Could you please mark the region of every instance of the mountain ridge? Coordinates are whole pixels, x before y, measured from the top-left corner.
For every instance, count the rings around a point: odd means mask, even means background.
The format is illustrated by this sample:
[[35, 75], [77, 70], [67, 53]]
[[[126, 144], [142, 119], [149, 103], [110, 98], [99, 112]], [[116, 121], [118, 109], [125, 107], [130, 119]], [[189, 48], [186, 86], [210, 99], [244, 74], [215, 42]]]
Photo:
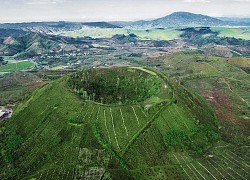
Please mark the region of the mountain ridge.
[[211, 17], [206, 15], [190, 13], [191, 12], [175, 12], [171, 14], [151, 21], [138, 21], [133, 24], [132, 23], [132, 27], [142, 27], [149, 28], [147, 27], [160, 28], [174, 27], [181, 26], [220, 26], [227, 25], [227, 23], [223, 21], [216, 18]]
[[151, 20], [127, 21], [111, 21], [81, 22], [60, 21], [42, 22], [34, 22], [12, 23], [0, 23], [0, 28], [5, 29], [15, 29], [19, 30], [46, 33], [50, 33], [64, 31], [71, 31], [78, 30], [84, 27], [97, 28], [158, 28], [181, 27], [194, 27], [192, 26], [199, 27], [204, 26], [208, 27], [223, 26], [250, 26], [250, 18], [244, 18], [222, 17], [212, 17], [207, 15], [199, 14], [188, 12], [181, 11], [179, 12], [175, 12], [166, 16], [158, 18]]

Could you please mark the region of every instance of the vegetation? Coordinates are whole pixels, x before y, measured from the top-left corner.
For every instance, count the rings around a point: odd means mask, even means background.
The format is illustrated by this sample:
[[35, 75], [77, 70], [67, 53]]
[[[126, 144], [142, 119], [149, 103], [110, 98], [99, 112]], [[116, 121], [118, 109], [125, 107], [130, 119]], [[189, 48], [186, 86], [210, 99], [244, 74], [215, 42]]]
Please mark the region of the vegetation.
[[[249, 179], [250, 153], [249, 155], [250, 133], [249, 58], [249, 48], [248, 29], [242, 28], [224, 28], [195, 27], [179, 29], [169, 28], [158, 28], [157, 22], [166, 22], [168, 17], [155, 21], [149, 21], [150, 27], [143, 29], [122, 28], [105, 22], [81, 24], [64, 22], [56, 23], [28, 23], [33, 31], [47, 31], [57, 35], [51, 35], [15, 30], [0, 30], [0, 53], [4, 56], [0, 60], [1, 68], [3, 64], [14, 65], [15, 59], [26, 59], [36, 63], [36, 69], [31, 71], [14, 72], [17, 67], [10, 68], [9, 73], [0, 76], [0, 105], [15, 104], [13, 117], [6, 121], [0, 121], [0, 179], [168, 179]], [[199, 22], [200, 16], [184, 13], [178, 13], [171, 16], [177, 21], [191, 16], [187, 21]], [[222, 23], [214, 19], [209, 18], [210, 23]], [[82, 67], [89, 67], [79, 71], [74, 71]], [[10, 26], [14, 26], [27, 26], [20, 24]], [[65, 37], [69, 35], [78, 38]], [[123, 68], [113, 68], [120, 65]]]
[[229, 28], [221, 27], [217, 27], [215, 28], [211, 28], [214, 30], [219, 32], [219, 36], [222, 37], [240, 38], [241, 39], [250, 40], [250, 32], [249, 28]]
[[[48, 173], [55, 179], [61, 179], [84, 178], [90, 177], [109, 177], [113, 179], [120, 177], [127, 179], [132, 179], [156, 177], [163, 179], [170, 175], [178, 178], [187, 176], [179, 164], [174, 163], [172, 156], [174, 152], [179, 161], [179, 152], [195, 153], [198, 159], [188, 155], [187, 157], [199, 162], [201, 157], [210, 150], [219, 140], [217, 121], [209, 105], [199, 96], [171, 83], [165, 74], [149, 68], [138, 68], [124, 68], [85, 70], [64, 77], [44, 86], [31, 94], [16, 110], [12, 119], [3, 125], [7, 129], [2, 133], [4, 146], [1, 146], [2, 151], [6, 153], [0, 155], [9, 161], [0, 161], [1, 167], [0, 174], [1, 178], [37, 178], [41, 177], [46, 178]], [[117, 82], [114, 77], [122, 78], [125, 73], [130, 82], [130, 86], [144, 88], [148, 86], [139, 82], [155, 77], [160, 89], [158, 93], [140, 101], [132, 104], [103, 104], [93, 101], [84, 100], [73, 93], [69, 85], [71, 80], [77, 82], [84, 77], [105, 77], [107, 87]], [[204, 170], [198, 169], [202, 176], [207, 176]], [[197, 122], [198, 115], [204, 119]], [[6, 132], [16, 132], [14, 135]], [[101, 80], [96, 82], [102, 84]], [[132, 76], [135, 80], [131, 80]]]
[[33, 67], [34, 65], [34, 64], [28, 61], [22, 61], [24, 62], [19, 62], [5, 65], [1, 65], [0, 68], [0, 72], [17, 72], [22, 70], [26, 70]]
[[183, 38], [188, 42], [196, 45], [201, 46], [209, 44], [223, 45], [240, 46], [248, 46], [250, 45], [250, 41], [236, 38], [234, 37], [223, 37], [225, 36], [219, 37], [218, 34], [219, 36], [219, 32], [218, 31], [214, 31], [209, 28], [188, 28], [180, 30], [185, 32], [180, 36]]
[[197, 127], [197, 128], [186, 131], [171, 130], [166, 132], [165, 139], [165, 143], [168, 151], [193, 151], [201, 154], [205, 152], [211, 145], [219, 140], [219, 134], [214, 131], [207, 128], [201, 127]]
[[112, 104], [118, 103], [119, 104], [123, 103], [127, 104], [129, 103], [131, 104], [142, 101], [160, 92], [161, 86], [161, 80], [157, 76], [153, 76], [145, 72], [134, 69], [121, 68], [113, 69], [89, 70], [85, 70], [71, 75], [68, 81], [70, 85], [79, 96], [86, 100], [91, 100], [96, 101], [101, 103]]
[[14, 159], [13, 155], [14, 153], [23, 142], [23, 138], [14, 131], [13, 131], [4, 139], [4, 143], [5, 147], [4, 146], [3, 150], [4, 148], [3, 157], [6, 163], [10, 164], [11, 163], [15, 160]]
[[[199, 117], [203, 116], [197, 112], [204, 114], [211, 114], [214, 108], [220, 124], [218, 126], [222, 135], [222, 139], [227, 142], [239, 146], [250, 143], [247, 139], [249, 135], [249, 122], [246, 120], [250, 118], [249, 109], [249, 96], [248, 90], [250, 86], [248, 82], [249, 75], [241, 69], [247, 69], [249, 60], [243, 57], [237, 58], [226, 58], [210, 56], [206, 57], [201, 54], [204, 52], [192, 51], [183, 53], [176, 53], [164, 59], [166, 66], [171, 65], [168, 69], [163, 71], [167, 72], [174, 80], [179, 80], [179, 83], [189, 89], [193, 89], [202, 95], [213, 107], [213, 109], [207, 107], [205, 110], [209, 110], [208, 112], [199, 110], [199, 106], [195, 106], [189, 103], [181, 103], [189, 106], [190, 107], [194, 106], [193, 114], [196, 114], [196, 119], [205, 123], [210, 121]], [[189, 97], [184, 95], [179, 99], [177, 99], [178, 102]], [[196, 94], [196, 98], [200, 96], [192, 90], [192, 94]], [[205, 102], [199, 98], [199, 99], [204, 105]], [[181, 92], [181, 88], [180, 90], [174, 92]]]
[[142, 29], [144, 30], [130, 29], [121, 29], [113, 28], [115, 29], [105, 28], [94, 28], [96, 29], [90, 28], [83, 28], [83, 29], [75, 31], [63, 32], [63, 35], [71, 37], [80, 37], [89, 36], [95, 38], [110, 38], [116, 35], [124, 35], [126, 36], [132, 33], [136, 35], [139, 39], [144, 40], [168, 40], [177, 39], [181, 33], [177, 30], [173, 29], [152, 29], [148, 30]]

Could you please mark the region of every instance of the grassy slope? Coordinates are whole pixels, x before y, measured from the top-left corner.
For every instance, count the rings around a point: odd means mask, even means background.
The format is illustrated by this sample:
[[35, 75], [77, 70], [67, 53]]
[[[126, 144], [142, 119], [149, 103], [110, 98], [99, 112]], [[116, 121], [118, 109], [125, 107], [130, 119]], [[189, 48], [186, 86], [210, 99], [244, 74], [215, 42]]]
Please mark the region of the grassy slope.
[[[164, 133], [170, 129], [184, 130], [194, 127], [199, 123], [211, 127], [216, 127], [217, 125], [211, 109], [202, 98], [178, 86], [173, 87], [174, 93], [177, 100], [177, 104], [163, 104], [156, 108], [151, 109], [148, 113], [143, 111], [139, 105], [123, 106], [107, 106], [89, 102], [85, 102], [78, 98], [66, 84], [65, 79], [60, 79], [37, 90], [17, 109], [13, 118], [6, 125], [6, 132], [16, 130], [24, 139], [24, 143], [20, 146], [14, 154], [15, 159], [14, 166], [7, 167], [1, 160], [1, 176], [5, 172], [9, 175], [21, 174], [21, 177], [33, 177], [45, 179], [49, 177], [53, 177], [53, 179], [73, 179], [73, 177], [84, 178], [91, 170], [96, 175], [96, 179], [101, 177], [106, 169], [105, 176], [111, 176], [114, 178], [131, 179], [131, 172], [134, 178], [148, 179], [158, 177], [158, 179], [174, 178], [175, 179], [185, 179], [190, 176], [193, 177], [202, 175], [207, 179], [211, 179], [211, 175], [198, 163], [207, 163], [206, 159], [202, 156], [194, 157], [188, 153], [177, 152], [171, 153], [166, 151], [164, 144]], [[209, 169], [211, 173], [220, 180], [221, 176], [215, 169]], [[188, 167], [191, 163], [197, 170], [196, 174], [192, 174]], [[238, 172], [237, 166], [233, 166], [232, 168]], [[188, 164], [181, 158], [187, 158]], [[202, 117], [199, 122], [197, 122], [197, 117]], [[217, 160], [221, 161], [220, 156]]]
[[[247, 65], [248, 59], [244, 58], [236, 58], [230, 59], [215, 57], [206, 58], [198, 53], [190, 52], [188, 53], [178, 53], [165, 58], [164, 63], [168, 66], [170, 65], [166, 71], [168, 73], [175, 79], [175, 78], [179, 79], [180, 83], [187, 87], [195, 90], [204, 96], [209, 103], [213, 105], [222, 126], [222, 135], [227, 142], [235, 143], [237, 145], [247, 145], [250, 143], [248, 139], [250, 126], [249, 119], [250, 115], [249, 106], [250, 101], [249, 90], [250, 86], [249, 82], [250, 76], [238, 67]], [[216, 71], [205, 70], [199, 65], [205, 63], [207, 64]]]
[[[0, 161], [1, 165], [0, 177], [15, 176], [19, 175], [21, 179], [31, 178], [52, 179], [70, 179], [87, 177], [86, 173], [95, 172], [91, 176], [97, 178], [101, 176], [126, 179], [155, 179], [176, 179], [199, 178], [212, 179], [249, 178], [249, 170], [247, 154], [247, 149], [243, 148], [239, 150], [227, 143], [219, 142], [205, 154], [199, 155], [189, 152], [178, 151], [174, 152], [168, 152], [164, 144], [164, 137], [166, 132], [171, 129], [187, 131], [199, 124], [204, 125], [208, 128], [217, 128], [218, 124], [211, 108], [200, 96], [181, 87], [167, 83], [172, 90], [174, 96], [168, 96], [168, 101], [148, 111], [144, 111], [140, 105], [116, 106], [102, 105], [90, 102], [85, 102], [76, 96], [68, 86], [64, 77], [35, 91], [16, 111], [13, 118], [5, 124], [7, 134], [14, 130], [23, 137], [24, 142], [14, 153], [15, 160], [11, 167]], [[246, 157], [242, 160], [238, 154], [244, 153]], [[169, 103], [171, 98], [178, 100], [174, 103]], [[209, 158], [207, 154], [211, 154], [215, 158]], [[157, 74], [163, 78], [167, 78], [162, 74]], [[162, 97], [164, 93], [159, 96]]]
[[[17, 110], [12, 120], [8, 122], [7, 127], [13, 130], [16, 129], [17, 133], [21, 135], [25, 139], [25, 143], [20, 147], [16, 153], [17, 158], [16, 163], [19, 165], [15, 168], [20, 171], [24, 171], [24, 176], [29, 176], [33, 174], [38, 177], [43, 174], [45, 175], [51, 169], [57, 171], [64, 165], [64, 166], [61, 170], [64, 177], [69, 172], [68, 177], [72, 177], [78, 158], [80, 148], [89, 148], [90, 152], [95, 149], [99, 149], [100, 145], [96, 141], [92, 131], [88, 131], [92, 128], [88, 118], [84, 118], [85, 113], [89, 108], [89, 104], [85, 104], [67, 89], [65, 82], [61, 80], [48, 85], [34, 92], [30, 98], [22, 105]], [[69, 119], [82, 119], [82, 124], [70, 123]], [[55, 179], [59, 179], [58, 175], [55, 174]], [[29, 169], [29, 173], [25, 172]], [[30, 107], [29, 104], [33, 104]]]

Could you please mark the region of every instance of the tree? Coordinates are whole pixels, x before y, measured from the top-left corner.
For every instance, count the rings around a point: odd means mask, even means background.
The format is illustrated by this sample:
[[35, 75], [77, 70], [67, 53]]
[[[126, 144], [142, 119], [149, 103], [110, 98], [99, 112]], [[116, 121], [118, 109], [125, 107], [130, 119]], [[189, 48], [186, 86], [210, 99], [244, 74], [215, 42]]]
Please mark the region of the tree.
[[14, 161], [13, 154], [16, 149], [23, 143], [23, 138], [15, 132], [13, 132], [7, 136], [4, 141], [5, 147], [5, 151], [6, 149], [4, 156], [4, 160], [8, 163], [12, 163]]

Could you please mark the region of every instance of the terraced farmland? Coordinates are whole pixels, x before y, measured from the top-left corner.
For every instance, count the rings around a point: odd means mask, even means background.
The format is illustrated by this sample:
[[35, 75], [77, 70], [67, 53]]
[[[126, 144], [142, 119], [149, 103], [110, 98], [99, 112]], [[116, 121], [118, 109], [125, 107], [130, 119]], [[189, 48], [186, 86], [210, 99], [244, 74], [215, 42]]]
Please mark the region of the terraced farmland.
[[[147, 68], [128, 68], [121, 68], [90, 70], [84, 70], [70, 75], [53, 82], [37, 90], [17, 108], [12, 119], [1, 126], [1, 140], [0, 179], [7, 179], [123, 179], [231, 179], [249, 179], [249, 146], [235, 149], [235, 146], [224, 142], [220, 139], [219, 125], [213, 110], [202, 97], [172, 82], [163, 73]], [[97, 91], [100, 86], [103, 91]]]

